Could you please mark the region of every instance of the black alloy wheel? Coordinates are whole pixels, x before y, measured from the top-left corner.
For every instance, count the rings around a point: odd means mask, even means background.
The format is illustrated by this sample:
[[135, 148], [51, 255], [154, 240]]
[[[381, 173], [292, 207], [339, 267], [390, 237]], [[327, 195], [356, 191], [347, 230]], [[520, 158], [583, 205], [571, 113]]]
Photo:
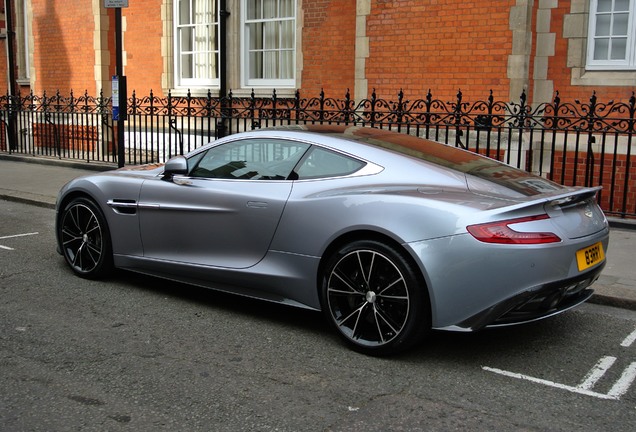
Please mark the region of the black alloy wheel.
[[426, 289], [414, 267], [402, 254], [390, 246], [374, 241], [357, 241], [344, 247], [330, 259], [324, 275], [321, 293], [323, 308], [329, 321], [348, 344], [356, 350], [371, 355], [383, 355], [394, 354], [412, 346], [421, 340], [430, 328], [430, 308]]
[[109, 228], [101, 211], [91, 200], [84, 198], [76, 198], [65, 207], [62, 213], [59, 226], [59, 236], [60, 246], [66, 261], [76, 274], [85, 278], [94, 279], [106, 276], [112, 269], [112, 251]]

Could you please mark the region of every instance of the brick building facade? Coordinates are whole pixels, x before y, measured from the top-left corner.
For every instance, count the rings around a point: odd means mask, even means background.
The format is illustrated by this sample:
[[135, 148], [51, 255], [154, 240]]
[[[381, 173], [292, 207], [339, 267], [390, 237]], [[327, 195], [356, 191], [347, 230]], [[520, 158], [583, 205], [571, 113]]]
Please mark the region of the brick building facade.
[[[129, 7], [122, 9], [125, 71], [131, 89], [144, 96], [152, 89], [157, 95], [172, 93], [217, 94], [222, 83], [238, 95], [252, 90], [269, 94], [274, 87], [282, 97], [299, 89], [306, 95], [315, 95], [322, 89], [331, 97], [343, 97], [349, 88], [353, 98], [366, 98], [375, 88], [379, 97], [393, 98], [401, 88], [410, 97], [422, 97], [430, 88], [438, 99], [450, 99], [461, 89], [467, 99], [484, 99], [490, 90], [500, 100], [517, 99], [524, 89], [533, 103], [551, 100], [558, 89], [562, 98], [588, 98], [595, 90], [600, 99], [627, 99], [636, 86], [636, 0], [255, 0], [129, 0]], [[110, 78], [115, 72], [114, 9], [105, 9], [103, 0], [2, 0], [13, 11], [13, 39], [3, 24], [0, 57], [0, 67], [6, 76], [9, 65], [5, 49], [10, 38], [14, 44], [15, 85], [21, 93], [66, 92], [110, 93]], [[590, 61], [589, 44], [602, 43], [589, 34], [609, 17], [614, 25], [608, 43], [627, 44], [625, 51], [610, 54], [609, 62]], [[629, 17], [629, 28], [618, 28], [624, 17]], [[7, 80], [2, 80], [0, 91], [7, 92]], [[612, 61], [622, 55], [624, 62]], [[609, 15], [602, 12], [608, 4]]]
[[[503, 147], [494, 143], [497, 158], [515, 158], [523, 168], [549, 175], [565, 184], [587, 184], [588, 172], [611, 173], [597, 180], [613, 194], [603, 196], [605, 208], [624, 212], [636, 204], [633, 128], [629, 122], [600, 119], [614, 100], [620, 118], [630, 115], [629, 102], [636, 88], [636, 0], [130, 0], [122, 11], [123, 61], [129, 92], [142, 100], [152, 92], [155, 96], [223, 96], [230, 90], [238, 98], [252, 95], [281, 98], [293, 98], [299, 89], [302, 98], [314, 98], [324, 90], [325, 97], [343, 100], [347, 94], [357, 102], [376, 96], [394, 104], [402, 90], [407, 101], [422, 100], [430, 90], [435, 100], [454, 102], [460, 89], [468, 112], [473, 103], [486, 100], [491, 93], [495, 101], [520, 103], [523, 92], [539, 123], [549, 123], [552, 115], [556, 130], [566, 124], [572, 132], [554, 133], [552, 145], [543, 143], [544, 134], [524, 134], [510, 128]], [[115, 9], [104, 8], [105, 0], [0, 0], [0, 72], [7, 78], [0, 83], [0, 94], [37, 95], [33, 107], [45, 99], [38, 96], [70, 95], [111, 96], [111, 78], [115, 73]], [[33, 115], [19, 126], [6, 103], [0, 126], [0, 150], [7, 150], [7, 142], [17, 142], [18, 134], [39, 149], [85, 151], [103, 148], [104, 153], [113, 149], [114, 138], [98, 126], [73, 123], [74, 119], [58, 120], [55, 126], [44, 117]], [[491, 127], [477, 120], [483, 110], [464, 121], [474, 137], [462, 137], [469, 148], [480, 152], [478, 130]], [[543, 117], [544, 103], [554, 101], [557, 91], [567, 110]], [[580, 106], [598, 98], [600, 116], [589, 122], [590, 105]], [[206, 116], [212, 130], [224, 132], [226, 124]], [[453, 129], [454, 111], [441, 133], [462, 135]], [[162, 126], [162, 137], [172, 134], [173, 124]], [[559, 124], [554, 118], [575, 114], [579, 120], [566, 119]], [[487, 123], [498, 118], [485, 115]]]

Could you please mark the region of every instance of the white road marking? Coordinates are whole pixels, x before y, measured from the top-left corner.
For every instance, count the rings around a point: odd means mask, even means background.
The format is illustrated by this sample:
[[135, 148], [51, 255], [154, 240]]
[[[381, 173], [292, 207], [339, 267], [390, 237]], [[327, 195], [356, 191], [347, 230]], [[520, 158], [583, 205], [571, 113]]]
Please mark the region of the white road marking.
[[[27, 236], [37, 235], [40, 233], [38, 232], [31, 232], [33, 233], [28, 233], [20, 234], [5, 236], [0, 237], [0, 240], [12, 238], [15, 238]], [[7, 246], [1, 245], [0, 244], [0, 249], [9, 250], [11, 251], [16, 249]]]
[[[623, 372], [618, 380], [616, 381], [607, 394], [602, 394], [591, 390], [595, 385], [606, 373], [613, 365], [617, 359], [611, 356], [605, 356], [600, 359], [594, 367], [590, 370], [581, 383], [577, 386], [570, 386], [531, 376], [490, 367], [482, 366], [483, 370], [509, 377], [519, 379], [560, 389], [580, 394], [608, 400], [618, 400], [625, 394], [636, 379], [636, 362], [632, 362]], [[630, 347], [636, 340], [636, 329], [621, 342], [621, 347]]]
[[492, 368], [485, 366], [481, 369], [505, 376], [532, 382], [580, 394], [608, 400], [617, 400], [619, 397], [612, 395], [599, 393], [577, 387], [570, 386], [522, 374], [505, 371], [500, 369]]
[[607, 371], [614, 363], [617, 359], [614, 357], [608, 356], [602, 358], [594, 367], [588, 374], [584, 380], [577, 388], [586, 390], [590, 390], [596, 383]]
[[627, 392], [636, 377], [636, 362], [634, 362], [629, 365], [619, 379], [609, 391], [608, 395], [614, 397], [618, 399]]
[[38, 232], [31, 232], [33, 233], [28, 233], [12, 235], [0, 237], [0, 240], [4, 239], [21, 237], [28, 236], [37, 235], [40, 233]]
[[636, 329], [622, 341], [621, 346], [624, 347], [630, 347], [636, 340]]

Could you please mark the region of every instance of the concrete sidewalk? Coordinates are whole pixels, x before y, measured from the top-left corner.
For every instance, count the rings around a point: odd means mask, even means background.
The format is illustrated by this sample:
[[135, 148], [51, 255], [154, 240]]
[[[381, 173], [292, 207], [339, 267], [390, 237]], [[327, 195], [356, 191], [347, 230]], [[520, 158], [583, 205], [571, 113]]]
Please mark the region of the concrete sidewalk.
[[85, 164], [87, 163], [67, 162], [54, 159], [18, 156], [9, 156], [0, 154], [0, 199], [22, 202], [43, 207], [54, 208], [58, 192], [67, 182], [76, 177], [116, 168], [116, 166], [99, 163]]
[[[44, 207], [54, 208], [58, 191], [67, 182], [75, 177], [115, 168], [116, 166], [94, 162], [90, 164], [60, 161], [53, 159], [5, 155], [0, 154], [0, 200], [11, 200]], [[622, 220], [611, 220], [610, 246], [607, 252], [607, 264], [600, 278], [594, 285], [595, 292], [591, 302], [636, 310], [636, 223]]]

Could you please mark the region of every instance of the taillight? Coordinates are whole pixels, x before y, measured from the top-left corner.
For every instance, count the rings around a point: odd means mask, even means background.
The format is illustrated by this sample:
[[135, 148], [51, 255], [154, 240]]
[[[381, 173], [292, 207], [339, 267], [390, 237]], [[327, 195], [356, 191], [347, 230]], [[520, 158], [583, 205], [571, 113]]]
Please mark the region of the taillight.
[[510, 244], [542, 244], [559, 242], [562, 240], [556, 234], [549, 232], [522, 232], [511, 229], [509, 225], [540, 220], [549, 219], [548, 214], [540, 215], [481, 224], [471, 225], [467, 227], [469, 233], [478, 240], [487, 243]]

